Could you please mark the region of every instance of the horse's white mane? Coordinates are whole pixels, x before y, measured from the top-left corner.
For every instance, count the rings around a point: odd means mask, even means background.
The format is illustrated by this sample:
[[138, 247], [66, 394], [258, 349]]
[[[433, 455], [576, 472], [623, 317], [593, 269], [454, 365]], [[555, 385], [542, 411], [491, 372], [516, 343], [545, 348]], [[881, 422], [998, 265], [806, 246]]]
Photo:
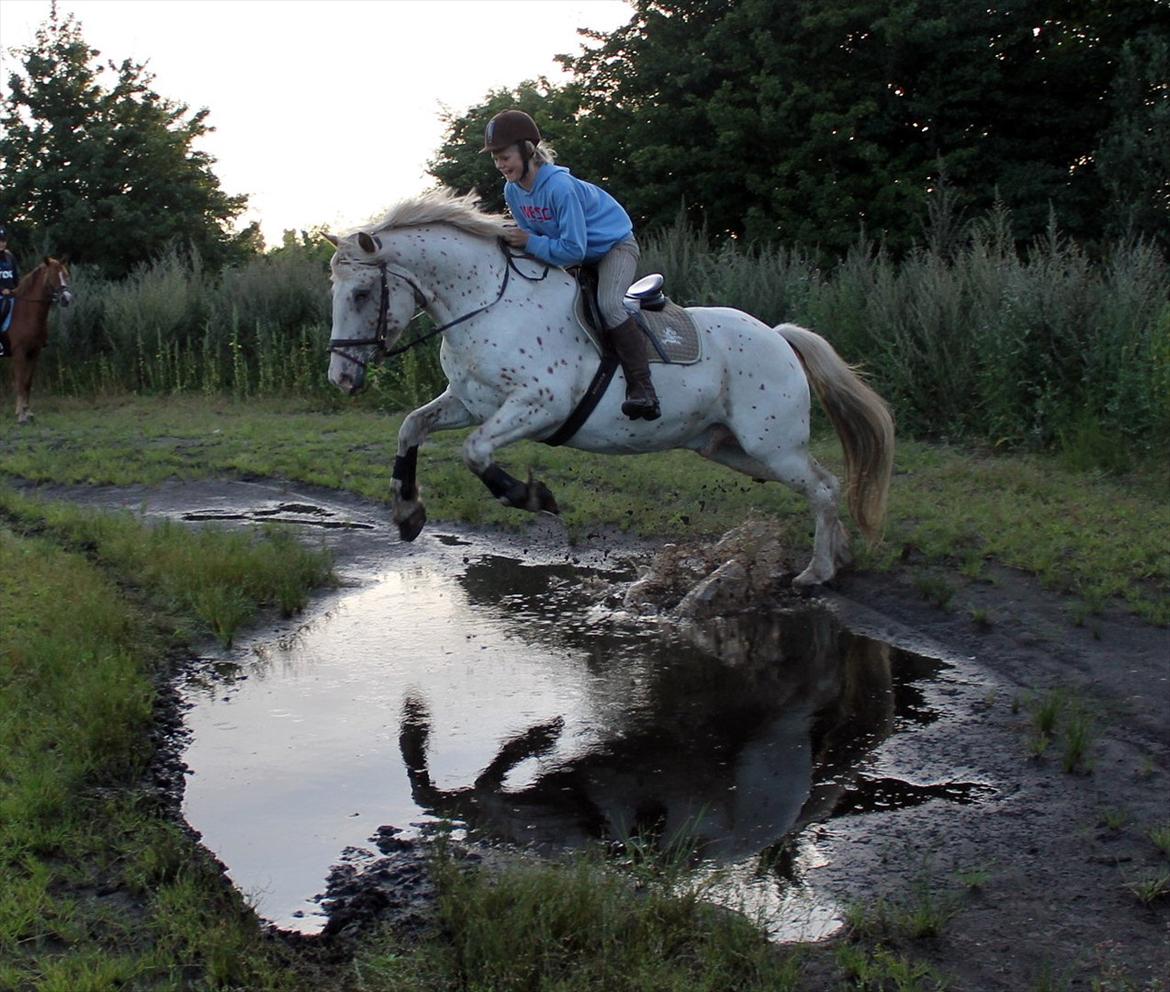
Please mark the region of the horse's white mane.
[[474, 235], [493, 238], [500, 236], [504, 226], [504, 219], [502, 215], [486, 213], [480, 209], [474, 193], [460, 196], [445, 188], [439, 188], [409, 199], [401, 201], [390, 208], [370, 233], [381, 233], [393, 229], [434, 224], [448, 224]]

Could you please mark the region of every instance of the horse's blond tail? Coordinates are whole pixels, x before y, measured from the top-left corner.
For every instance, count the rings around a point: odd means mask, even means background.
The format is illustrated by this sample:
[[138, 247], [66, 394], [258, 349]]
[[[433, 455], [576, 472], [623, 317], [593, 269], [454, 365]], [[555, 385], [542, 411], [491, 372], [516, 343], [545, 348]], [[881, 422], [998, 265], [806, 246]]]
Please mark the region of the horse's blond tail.
[[838, 434], [844, 451], [846, 499], [850, 511], [865, 537], [872, 543], [880, 540], [885, 518], [894, 457], [894, 421], [885, 401], [844, 362], [828, 342], [816, 333], [792, 324], [782, 324], [775, 328], [793, 348], [801, 360], [807, 376]]

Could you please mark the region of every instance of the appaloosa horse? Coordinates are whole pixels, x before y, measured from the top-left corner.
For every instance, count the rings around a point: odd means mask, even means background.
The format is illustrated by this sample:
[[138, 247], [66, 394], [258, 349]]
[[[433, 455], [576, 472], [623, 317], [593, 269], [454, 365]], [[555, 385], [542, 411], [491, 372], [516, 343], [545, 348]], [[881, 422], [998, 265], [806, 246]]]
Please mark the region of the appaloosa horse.
[[10, 318], [3, 318], [8, 325], [4, 335], [7, 354], [13, 364], [13, 382], [16, 395], [15, 413], [19, 423], [27, 423], [33, 416], [30, 407], [31, 384], [38, 357], [47, 342], [47, 326], [50, 307], [55, 303], [68, 307], [73, 298], [69, 286], [69, 272], [64, 262], [48, 256], [43, 262], [24, 276], [19, 283], [13, 298], [14, 303]]
[[688, 364], [658, 364], [653, 371], [663, 413], [658, 421], [628, 420], [621, 412], [622, 388], [609, 389], [571, 436], [562, 429], [589, 390], [599, 363], [598, 351], [574, 314], [575, 280], [566, 272], [508, 252], [501, 239], [505, 218], [480, 212], [469, 199], [438, 191], [398, 205], [373, 229], [334, 239], [330, 381], [351, 394], [363, 386], [367, 364], [387, 355], [419, 307], [431, 316], [443, 338], [439, 357], [450, 386], [438, 397], [407, 416], [401, 426], [393, 475], [393, 517], [404, 540], [414, 540], [426, 520], [415, 479], [418, 447], [431, 432], [475, 426], [463, 446], [464, 463], [503, 504], [532, 511], [558, 511], [554, 497], [541, 482], [516, 480], [493, 461], [496, 450], [521, 439], [548, 441], [594, 452], [631, 454], [685, 448], [757, 479], [780, 481], [809, 497], [816, 519], [813, 559], [795, 581], [800, 587], [828, 581], [848, 556], [848, 536], [838, 516], [839, 483], [808, 452], [811, 382], [835, 426], [845, 451], [847, 503], [864, 535], [875, 540], [882, 526], [893, 462], [894, 424], [885, 404], [816, 333], [788, 324], [772, 328], [744, 312], [718, 307], [688, 309], [701, 343], [701, 357]]

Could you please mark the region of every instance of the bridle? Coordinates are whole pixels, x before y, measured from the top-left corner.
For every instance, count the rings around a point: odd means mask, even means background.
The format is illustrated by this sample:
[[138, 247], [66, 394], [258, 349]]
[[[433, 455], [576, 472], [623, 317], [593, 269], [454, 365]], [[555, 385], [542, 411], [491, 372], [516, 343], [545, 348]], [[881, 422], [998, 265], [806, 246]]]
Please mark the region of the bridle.
[[[551, 267], [546, 264], [540, 277], [525, 275], [515, 264], [515, 258], [531, 258], [524, 254], [516, 255], [509, 251], [507, 243], [500, 237], [498, 243], [507, 261], [501, 285], [496, 297], [488, 303], [443, 325], [436, 327], [404, 344], [394, 348], [387, 348], [389, 295], [389, 276], [394, 276], [411, 287], [420, 310], [425, 312], [432, 302], [407, 271], [383, 262], [378, 264], [380, 275], [380, 293], [379, 312], [373, 335], [366, 337], [330, 339], [329, 354], [338, 354], [364, 369], [372, 362], [397, 356], [488, 310], [502, 299], [508, 287], [511, 272], [515, 271], [519, 277], [531, 282], [543, 281]], [[372, 359], [363, 359], [344, 349], [372, 346], [378, 350]], [[416, 318], [412, 317], [407, 326]]]
[[[7, 299], [31, 302], [46, 303], [50, 305], [56, 304], [64, 293], [69, 291], [69, 286], [62, 266], [57, 272], [59, 279], [58, 284], [49, 289], [49, 294], [45, 297], [37, 297], [22, 295], [15, 293], [11, 294]], [[44, 283], [48, 283], [49, 279], [45, 278]], [[49, 278], [53, 274], [50, 269]]]

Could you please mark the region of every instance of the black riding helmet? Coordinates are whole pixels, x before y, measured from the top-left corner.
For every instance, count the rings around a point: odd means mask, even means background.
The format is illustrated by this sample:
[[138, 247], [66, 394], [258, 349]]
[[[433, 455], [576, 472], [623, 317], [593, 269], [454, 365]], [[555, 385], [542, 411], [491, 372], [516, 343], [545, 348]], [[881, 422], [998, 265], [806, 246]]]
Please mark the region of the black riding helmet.
[[535, 145], [541, 141], [540, 131], [531, 116], [522, 110], [510, 109], [498, 113], [490, 120], [485, 129], [485, 141], [481, 152], [498, 152], [512, 145], [530, 141]]
[[0, 223], [0, 240], [4, 241], [8, 241], [8, 235], [6, 227], [4, 224]]

